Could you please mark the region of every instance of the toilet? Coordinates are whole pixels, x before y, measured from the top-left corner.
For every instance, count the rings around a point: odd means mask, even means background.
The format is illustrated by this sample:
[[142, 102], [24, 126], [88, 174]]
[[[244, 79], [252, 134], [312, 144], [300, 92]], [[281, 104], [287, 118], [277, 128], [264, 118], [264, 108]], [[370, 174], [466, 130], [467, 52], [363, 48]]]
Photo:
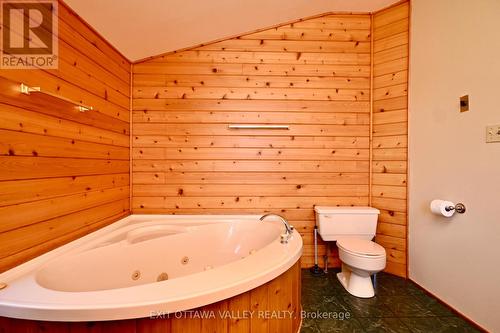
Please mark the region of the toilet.
[[349, 293], [360, 298], [369, 298], [375, 295], [373, 284], [371, 278], [372, 275], [384, 269], [386, 264], [386, 253], [384, 248], [380, 245], [372, 241], [376, 233], [377, 221], [380, 210], [370, 207], [334, 207], [316, 206], [315, 209], [318, 232], [324, 241], [336, 241], [338, 248], [340, 261], [342, 262], [342, 271], [336, 275], [340, 282]]

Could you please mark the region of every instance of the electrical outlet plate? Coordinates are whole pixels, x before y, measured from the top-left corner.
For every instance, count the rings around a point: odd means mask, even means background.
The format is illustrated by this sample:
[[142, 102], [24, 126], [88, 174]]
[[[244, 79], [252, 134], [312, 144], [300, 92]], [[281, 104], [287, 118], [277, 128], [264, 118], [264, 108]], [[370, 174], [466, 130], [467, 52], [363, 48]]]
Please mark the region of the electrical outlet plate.
[[500, 125], [493, 125], [491, 126], [487, 126], [486, 131], [486, 141], [487, 143], [500, 142]]

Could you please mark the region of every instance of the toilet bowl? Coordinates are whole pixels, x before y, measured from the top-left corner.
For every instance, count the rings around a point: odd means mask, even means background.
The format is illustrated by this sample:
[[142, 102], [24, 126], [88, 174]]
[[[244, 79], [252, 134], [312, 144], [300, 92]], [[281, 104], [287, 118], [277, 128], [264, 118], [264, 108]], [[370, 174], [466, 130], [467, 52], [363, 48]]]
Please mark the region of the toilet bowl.
[[384, 248], [375, 242], [368, 240], [354, 238], [338, 239], [337, 244], [339, 251], [339, 257], [342, 263], [342, 271], [336, 275], [340, 282], [349, 293], [360, 298], [368, 298], [373, 297], [375, 293], [371, 277], [374, 274], [384, 269], [386, 264], [386, 253]]
[[379, 210], [371, 207], [326, 207], [316, 206], [315, 208], [318, 231], [324, 241], [336, 241], [339, 251], [339, 257], [342, 264], [342, 271], [337, 274], [338, 279], [347, 291], [351, 294], [358, 297], [365, 298], [373, 297], [376, 294], [370, 276], [384, 269], [386, 264], [386, 253], [384, 248], [380, 245], [372, 241], [376, 233], [376, 229]]

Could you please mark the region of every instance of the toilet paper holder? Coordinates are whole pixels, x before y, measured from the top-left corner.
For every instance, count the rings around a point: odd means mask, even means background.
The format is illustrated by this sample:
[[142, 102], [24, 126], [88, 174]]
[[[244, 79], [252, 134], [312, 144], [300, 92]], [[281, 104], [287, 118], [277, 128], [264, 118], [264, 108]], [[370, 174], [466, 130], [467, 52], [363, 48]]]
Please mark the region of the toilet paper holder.
[[462, 214], [466, 212], [466, 208], [464, 204], [460, 203], [458, 203], [454, 206], [449, 206], [445, 207], [445, 209], [447, 212], [455, 210], [454, 211], [460, 214]]

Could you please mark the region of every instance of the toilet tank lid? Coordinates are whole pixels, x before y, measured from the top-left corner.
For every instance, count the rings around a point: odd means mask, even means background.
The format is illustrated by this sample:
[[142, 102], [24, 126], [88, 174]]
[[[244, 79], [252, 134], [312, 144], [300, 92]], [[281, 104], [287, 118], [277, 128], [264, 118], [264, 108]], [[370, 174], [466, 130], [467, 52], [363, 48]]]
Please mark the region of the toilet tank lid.
[[315, 212], [322, 214], [377, 214], [377, 215], [381, 212], [377, 209], [372, 207], [366, 206], [339, 206], [341, 207], [333, 206], [315, 206]]

